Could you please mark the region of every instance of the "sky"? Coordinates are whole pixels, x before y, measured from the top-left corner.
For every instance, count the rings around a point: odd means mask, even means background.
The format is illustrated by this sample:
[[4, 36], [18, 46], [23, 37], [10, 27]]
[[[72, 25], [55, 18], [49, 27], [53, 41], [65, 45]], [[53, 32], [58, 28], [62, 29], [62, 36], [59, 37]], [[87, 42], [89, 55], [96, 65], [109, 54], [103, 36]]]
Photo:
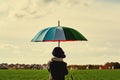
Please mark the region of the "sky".
[[38, 42], [40, 43], [31, 42], [31, 39], [41, 30], [48, 27], [57, 25], [57, 21], [60, 20], [60, 25], [70, 27], [75, 29], [84, 35], [88, 40], [88, 41], [65, 42], [61, 42], [61, 46], [65, 53], [67, 57], [63, 60], [69, 64], [104, 64], [107, 62], [120, 62], [120, 36], [119, 38], [120, 30], [120, 9], [119, 11], [120, 5], [120, 0], [0, 0], [0, 63], [10, 63], [8, 64], [15, 63], [36, 64], [43, 64], [48, 62], [52, 57], [52, 50], [57, 46], [57, 42]]

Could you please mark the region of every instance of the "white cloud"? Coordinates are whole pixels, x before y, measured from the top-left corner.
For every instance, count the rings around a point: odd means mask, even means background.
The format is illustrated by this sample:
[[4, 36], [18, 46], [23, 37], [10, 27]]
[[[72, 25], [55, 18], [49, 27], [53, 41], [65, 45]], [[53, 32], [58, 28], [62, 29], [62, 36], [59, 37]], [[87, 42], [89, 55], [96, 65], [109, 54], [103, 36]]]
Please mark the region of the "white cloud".
[[5, 49], [9, 49], [14, 48], [12, 49], [17, 49], [19, 47], [12, 45], [14, 44], [2, 44], [1, 43], [0, 48]]
[[2, 3], [0, 0], [1, 4], [0, 2], [0, 19], [8, 17], [9, 13], [9, 8], [7, 3], [4, 2], [6, 1], [2, 1]]

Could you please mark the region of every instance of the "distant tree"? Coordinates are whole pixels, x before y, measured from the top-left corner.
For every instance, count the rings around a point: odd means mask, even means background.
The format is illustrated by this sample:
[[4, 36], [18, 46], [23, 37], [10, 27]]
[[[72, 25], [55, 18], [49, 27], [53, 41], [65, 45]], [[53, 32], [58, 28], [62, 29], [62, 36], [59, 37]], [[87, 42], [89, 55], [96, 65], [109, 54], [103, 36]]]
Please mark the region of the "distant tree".
[[120, 69], [120, 63], [118, 62], [108, 62], [104, 65], [108, 66], [108, 64], [111, 68], [114, 67], [114, 69]]
[[114, 66], [114, 69], [120, 69], [120, 64], [117, 62], [111, 62], [111, 66]]

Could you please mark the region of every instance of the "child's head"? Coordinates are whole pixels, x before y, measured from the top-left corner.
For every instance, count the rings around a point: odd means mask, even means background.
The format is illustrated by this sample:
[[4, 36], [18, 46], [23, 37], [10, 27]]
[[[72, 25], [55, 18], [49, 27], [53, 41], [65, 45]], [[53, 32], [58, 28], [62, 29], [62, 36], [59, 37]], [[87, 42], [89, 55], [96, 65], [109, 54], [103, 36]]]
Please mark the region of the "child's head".
[[59, 58], [65, 58], [67, 56], [63, 53], [65, 52], [61, 49], [63, 48], [57, 47], [56, 46], [53, 50], [52, 55]]

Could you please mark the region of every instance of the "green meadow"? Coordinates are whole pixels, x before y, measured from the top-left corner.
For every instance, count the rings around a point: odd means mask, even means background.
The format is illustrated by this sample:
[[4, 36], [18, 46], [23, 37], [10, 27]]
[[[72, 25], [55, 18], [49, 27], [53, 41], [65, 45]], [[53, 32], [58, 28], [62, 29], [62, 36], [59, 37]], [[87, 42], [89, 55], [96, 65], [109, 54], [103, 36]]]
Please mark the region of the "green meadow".
[[[69, 74], [66, 76], [66, 80], [120, 80], [120, 70], [69, 70]], [[0, 80], [48, 80], [48, 78], [49, 74], [47, 70], [0, 70]]]

